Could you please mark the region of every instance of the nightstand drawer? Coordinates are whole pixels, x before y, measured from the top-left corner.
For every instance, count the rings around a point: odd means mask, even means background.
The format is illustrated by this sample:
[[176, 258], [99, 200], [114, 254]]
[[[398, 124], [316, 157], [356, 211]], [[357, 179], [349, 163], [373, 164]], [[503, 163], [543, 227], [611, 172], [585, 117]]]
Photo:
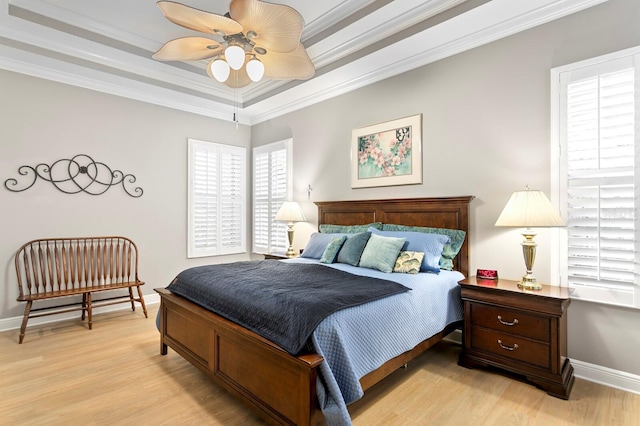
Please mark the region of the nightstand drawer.
[[474, 326], [480, 326], [492, 329], [501, 332], [527, 337], [545, 342], [550, 342], [550, 321], [548, 317], [542, 317], [525, 313], [521, 311], [506, 308], [475, 303], [471, 304], [471, 324]]
[[547, 369], [550, 367], [550, 349], [548, 345], [510, 334], [497, 332], [493, 330], [477, 327], [472, 327], [471, 346], [473, 349], [524, 362], [525, 363]]

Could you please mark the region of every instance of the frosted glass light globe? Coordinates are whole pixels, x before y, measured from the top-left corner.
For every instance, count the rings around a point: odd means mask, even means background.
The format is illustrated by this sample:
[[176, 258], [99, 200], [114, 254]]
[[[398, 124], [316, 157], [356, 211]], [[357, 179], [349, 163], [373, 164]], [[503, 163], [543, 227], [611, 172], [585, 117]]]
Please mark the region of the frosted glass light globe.
[[220, 82], [225, 82], [228, 78], [230, 74], [230, 68], [229, 64], [222, 59], [217, 59], [212, 61], [210, 65], [211, 69], [211, 72], [216, 80]]
[[256, 58], [253, 58], [247, 63], [246, 68], [247, 73], [249, 77], [252, 81], [257, 82], [261, 80], [264, 75], [264, 69], [265, 71], [264, 65], [261, 61]]
[[243, 48], [239, 46], [235, 45], [229, 45], [225, 50], [225, 57], [227, 62], [232, 69], [237, 70], [241, 69], [244, 64], [245, 56], [245, 52]]

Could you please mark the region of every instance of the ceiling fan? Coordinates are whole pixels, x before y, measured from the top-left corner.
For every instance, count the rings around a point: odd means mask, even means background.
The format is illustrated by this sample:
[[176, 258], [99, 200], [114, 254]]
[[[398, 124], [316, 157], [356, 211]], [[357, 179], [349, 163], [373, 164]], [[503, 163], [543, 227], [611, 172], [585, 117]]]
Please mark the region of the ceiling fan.
[[278, 80], [293, 79], [308, 79], [314, 75], [315, 69], [300, 39], [304, 23], [302, 16], [294, 9], [285, 5], [269, 3], [257, 0], [231, 0], [228, 13], [224, 16], [204, 11], [171, 1], [158, 1], [157, 5], [167, 19], [176, 24], [189, 29], [213, 35], [215, 38], [199, 37], [184, 37], [167, 42], [153, 55], [154, 59], [162, 61], [181, 61], [211, 59], [207, 66], [207, 72], [209, 76], [233, 88], [240, 88], [265, 77]]

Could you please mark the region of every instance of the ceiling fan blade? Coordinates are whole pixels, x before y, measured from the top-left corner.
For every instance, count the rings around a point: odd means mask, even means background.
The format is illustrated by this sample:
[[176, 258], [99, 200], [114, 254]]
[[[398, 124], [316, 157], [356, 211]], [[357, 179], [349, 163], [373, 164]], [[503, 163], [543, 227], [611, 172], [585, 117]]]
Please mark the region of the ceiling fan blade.
[[224, 16], [196, 9], [182, 4], [170, 1], [158, 1], [157, 5], [167, 19], [176, 24], [192, 30], [213, 34], [216, 34], [215, 29], [221, 31], [225, 34], [236, 34], [243, 31], [242, 25], [234, 20]]
[[185, 61], [206, 59], [222, 53], [222, 47], [217, 41], [202, 37], [186, 37], [172, 40], [164, 44], [152, 57], [157, 60], [164, 61]]
[[310, 79], [315, 73], [315, 68], [308, 55], [303, 45], [299, 44], [297, 48], [292, 52], [284, 53], [269, 51], [264, 55], [257, 56], [265, 65], [265, 72], [264, 77], [277, 80], [292, 79]]
[[257, 37], [253, 39], [257, 46], [264, 47], [267, 51], [290, 52], [296, 49], [300, 42], [301, 35], [304, 25], [304, 19], [296, 10], [286, 5], [274, 4], [256, 0], [232, 0], [230, 4], [230, 16], [244, 27], [245, 31], [253, 31], [257, 33]]

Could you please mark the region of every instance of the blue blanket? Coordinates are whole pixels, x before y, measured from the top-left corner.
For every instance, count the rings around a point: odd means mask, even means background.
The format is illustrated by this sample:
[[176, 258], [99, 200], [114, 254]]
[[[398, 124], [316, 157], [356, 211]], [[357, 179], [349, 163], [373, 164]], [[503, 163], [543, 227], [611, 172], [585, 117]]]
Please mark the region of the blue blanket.
[[[443, 270], [438, 274], [429, 273], [409, 274], [396, 273], [388, 274], [370, 269], [338, 263], [323, 266], [373, 278], [382, 278], [396, 281], [413, 290], [398, 295], [336, 312], [320, 323], [312, 335], [315, 351], [325, 359], [320, 366], [320, 378], [317, 382], [317, 391], [320, 405], [328, 426], [341, 426], [352, 425], [346, 405], [361, 398], [364, 393], [358, 380], [390, 359], [411, 349], [424, 340], [443, 330], [447, 325], [462, 320], [463, 308], [458, 281], [465, 277], [460, 272]], [[319, 264], [315, 259], [297, 258], [281, 262]]]
[[408, 287], [384, 279], [360, 276], [315, 264], [294, 264], [272, 260], [265, 260], [203, 266], [187, 269], [178, 275], [167, 289], [246, 328], [255, 332], [277, 344], [293, 355], [300, 353], [319, 323], [328, 316], [337, 311], [408, 291]]

